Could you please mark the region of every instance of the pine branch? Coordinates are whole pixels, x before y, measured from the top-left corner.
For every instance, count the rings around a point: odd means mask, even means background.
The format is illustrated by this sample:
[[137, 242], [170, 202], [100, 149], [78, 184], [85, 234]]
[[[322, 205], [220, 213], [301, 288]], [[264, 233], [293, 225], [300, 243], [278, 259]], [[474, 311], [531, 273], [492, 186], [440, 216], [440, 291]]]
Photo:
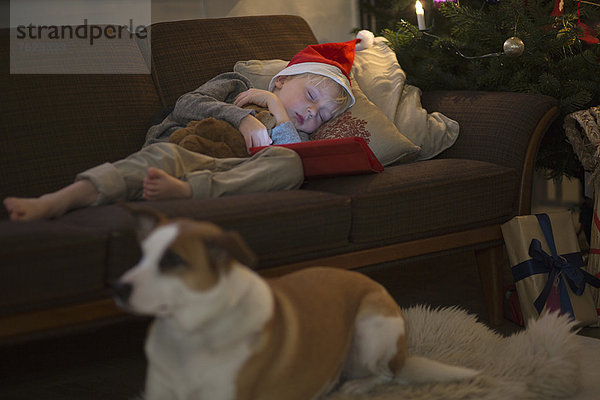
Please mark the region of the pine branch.
[[[578, 26], [580, 19], [585, 22], [588, 15], [595, 21], [600, 20], [600, 6], [566, 0], [563, 16], [551, 16], [555, 0], [501, 0], [498, 5], [482, 4], [480, 0], [462, 0], [460, 6], [454, 4], [442, 6], [436, 14], [435, 31], [424, 34], [411, 24], [405, 21], [398, 23], [395, 30], [388, 30], [384, 32], [407, 74], [408, 82], [424, 89], [459, 89], [527, 92], [549, 95], [559, 99], [562, 119], [570, 112], [600, 104], [600, 45], [587, 45], [578, 38], [582, 33]], [[544, 140], [538, 158], [538, 167], [548, 169], [551, 176], [575, 176], [581, 168], [571, 148], [559, 123], [557, 129]], [[520, 57], [488, 56], [501, 52], [504, 41], [511, 36], [516, 36], [524, 42], [524, 52]]]

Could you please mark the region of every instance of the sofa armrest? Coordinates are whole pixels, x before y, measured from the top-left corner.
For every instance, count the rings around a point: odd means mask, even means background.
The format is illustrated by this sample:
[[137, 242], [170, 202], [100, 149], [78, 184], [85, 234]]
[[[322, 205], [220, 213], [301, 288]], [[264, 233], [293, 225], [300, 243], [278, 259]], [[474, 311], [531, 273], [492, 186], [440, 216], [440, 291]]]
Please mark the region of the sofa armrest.
[[422, 104], [429, 112], [438, 111], [460, 123], [460, 134], [455, 144], [438, 157], [443, 158], [463, 158], [490, 162], [516, 169], [521, 177], [518, 204], [519, 215], [530, 213], [531, 189], [536, 157], [540, 142], [551, 124], [559, 114], [558, 101], [552, 97], [538, 94], [505, 92], [460, 91], [432, 91], [423, 93]]
[[[533, 140], [539, 140], [558, 113], [558, 101], [550, 96], [523, 93], [505, 92], [456, 91], [433, 91], [424, 93], [422, 97], [423, 107], [430, 112], [438, 111], [460, 123], [460, 133], [457, 142], [440, 156], [444, 158], [461, 158], [476, 159], [516, 168], [521, 167], [527, 150]], [[538, 132], [541, 137], [535, 137]]]

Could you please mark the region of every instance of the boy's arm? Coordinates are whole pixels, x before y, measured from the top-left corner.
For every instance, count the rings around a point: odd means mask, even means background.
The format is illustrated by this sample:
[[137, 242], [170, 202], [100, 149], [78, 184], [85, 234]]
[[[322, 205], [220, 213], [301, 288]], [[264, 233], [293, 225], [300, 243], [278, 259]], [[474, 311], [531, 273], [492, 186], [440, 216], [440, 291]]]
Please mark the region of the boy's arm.
[[267, 108], [271, 114], [275, 117], [278, 125], [290, 121], [289, 117], [285, 108], [277, 96], [271, 92], [265, 90], [252, 88], [239, 94], [234, 101], [234, 105], [242, 107], [248, 104], [252, 104]]
[[[205, 118], [212, 117], [228, 122], [241, 131], [248, 145], [255, 143], [255, 145], [268, 145], [271, 141], [265, 128], [261, 125], [264, 132], [257, 130], [256, 125], [259, 124], [258, 120], [252, 122], [254, 111], [247, 109], [243, 109], [232, 103], [239, 94], [248, 90], [252, 86], [249, 80], [240, 74], [234, 72], [219, 75], [193, 91], [182, 95], [177, 101], [173, 109], [161, 123], [150, 127], [147, 133], [144, 147], [154, 143], [167, 141], [171, 133], [177, 129], [184, 127], [192, 120], [201, 120]], [[243, 127], [241, 121], [246, 121]]]
[[244, 77], [237, 73], [224, 73], [212, 79], [197, 89], [181, 96], [177, 101], [174, 109], [170, 116], [172, 120], [183, 126], [192, 120], [199, 120], [210, 117], [227, 121], [237, 128], [245, 117], [252, 113], [252, 111], [241, 108], [233, 104], [235, 98], [241, 93], [248, 90], [251, 86], [250, 82]]

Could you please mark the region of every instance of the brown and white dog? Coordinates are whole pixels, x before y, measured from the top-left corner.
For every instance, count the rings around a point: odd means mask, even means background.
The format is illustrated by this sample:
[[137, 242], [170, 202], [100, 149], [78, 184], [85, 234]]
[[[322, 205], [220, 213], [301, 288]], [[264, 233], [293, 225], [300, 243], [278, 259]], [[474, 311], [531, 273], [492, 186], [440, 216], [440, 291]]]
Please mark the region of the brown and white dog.
[[147, 400], [185, 399], [226, 400], [306, 400], [317, 399], [335, 389], [354, 393], [367, 391], [377, 384], [394, 381], [399, 383], [455, 380], [472, 378], [479, 372], [407, 355], [405, 321], [399, 307], [383, 287], [359, 273], [330, 268], [311, 268], [266, 281], [246, 266], [252, 264], [254, 257], [238, 234], [225, 231], [210, 223], [187, 220], [167, 220], [153, 212], [137, 211], [136, 215], [142, 236], [142, 257], [138, 264], [122, 276], [116, 286], [117, 302], [131, 312], [155, 316], [145, 347], [149, 364], [146, 381], [145, 396]]

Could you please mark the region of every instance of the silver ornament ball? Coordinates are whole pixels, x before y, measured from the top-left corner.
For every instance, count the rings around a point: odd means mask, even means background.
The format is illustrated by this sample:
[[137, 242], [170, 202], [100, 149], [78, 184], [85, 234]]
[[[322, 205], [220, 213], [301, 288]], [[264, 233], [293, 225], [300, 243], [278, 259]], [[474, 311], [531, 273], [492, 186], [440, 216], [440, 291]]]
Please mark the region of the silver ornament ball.
[[517, 57], [523, 54], [524, 50], [524, 45], [523, 41], [519, 38], [514, 36], [509, 38], [504, 42], [503, 49], [505, 54], [510, 57]]

